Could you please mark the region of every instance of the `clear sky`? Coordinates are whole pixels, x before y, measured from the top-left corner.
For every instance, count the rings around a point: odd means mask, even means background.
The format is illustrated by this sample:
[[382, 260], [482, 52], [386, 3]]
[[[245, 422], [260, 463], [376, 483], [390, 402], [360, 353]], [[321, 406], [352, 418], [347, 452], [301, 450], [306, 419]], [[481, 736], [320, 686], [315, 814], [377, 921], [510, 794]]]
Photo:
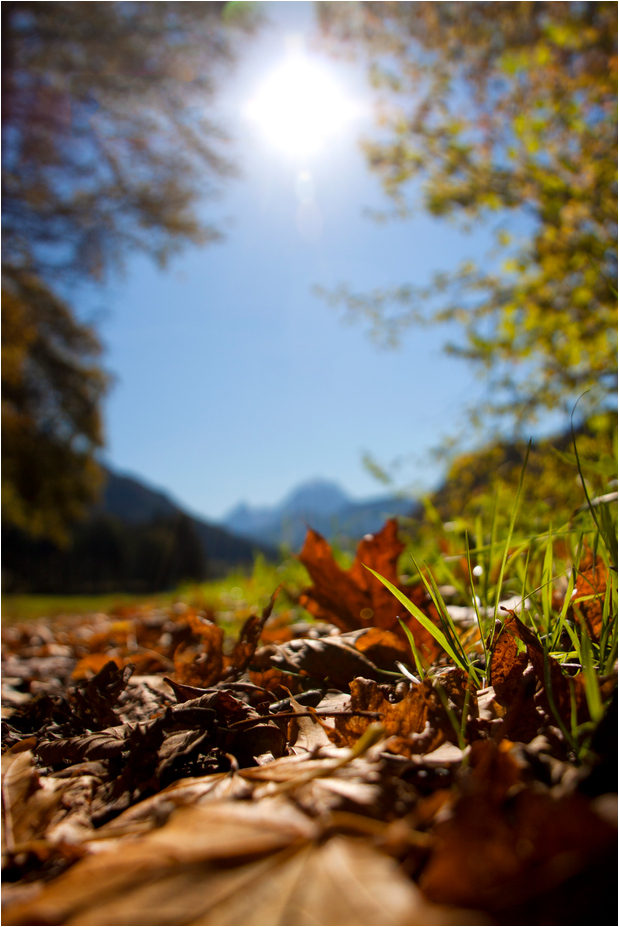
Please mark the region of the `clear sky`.
[[272, 2], [264, 5], [272, 23], [249, 45], [219, 103], [219, 114], [236, 141], [232, 152], [244, 176], [227, 182], [221, 200], [203, 205], [206, 217], [219, 221], [226, 234], [223, 243], [185, 251], [164, 273], [143, 258], [131, 258], [126, 276], [98, 300], [106, 309], [100, 329], [107, 348], [106, 363], [117, 379], [106, 403], [107, 462], [168, 492], [191, 511], [216, 521], [241, 500], [258, 505], [275, 503], [299, 482], [319, 476], [337, 481], [356, 498], [377, 495], [385, 491], [361, 464], [364, 451], [384, 465], [406, 456], [409, 464], [399, 472], [400, 485], [413, 481], [429, 489], [441, 476], [427, 454], [444, 436], [461, 427], [464, 408], [484, 389], [465, 363], [441, 355], [445, 330], [411, 331], [397, 351], [378, 350], [361, 325], [347, 325], [341, 314], [312, 293], [314, 284], [330, 287], [345, 281], [359, 291], [401, 283], [425, 284], [434, 270], [451, 268], [464, 257], [478, 257], [490, 240], [483, 231], [465, 237], [447, 224], [422, 216], [380, 225], [363, 215], [366, 207], [389, 207], [376, 177], [369, 172], [357, 143], [358, 133], [371, 127], [363, 81], [352, 65], [327, 63], [332, 81], [361, 108], [320, 150], [290, 152], [268, 134], [264, 116], [251, 119], [246, 109], [265, 81], [313, 26], [310, 3]]

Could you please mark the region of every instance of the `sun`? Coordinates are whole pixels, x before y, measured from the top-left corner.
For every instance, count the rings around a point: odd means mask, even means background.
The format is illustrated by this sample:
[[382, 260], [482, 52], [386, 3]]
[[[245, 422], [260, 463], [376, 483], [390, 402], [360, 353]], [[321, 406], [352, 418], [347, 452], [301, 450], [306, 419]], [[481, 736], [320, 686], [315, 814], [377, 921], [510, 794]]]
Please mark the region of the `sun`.
[[356, 105], [346, 95], [343, 89], [325, 67], [303, 54], [297, 52], [288, 56], [285, 61], [268, 75], [246, 107], [245, 114], [258, 125], [262, 133], [272, 145], [286, 155], [301, 157], [313, 154], [323, 148], [328, 140], [336, 136], [356, 116]]

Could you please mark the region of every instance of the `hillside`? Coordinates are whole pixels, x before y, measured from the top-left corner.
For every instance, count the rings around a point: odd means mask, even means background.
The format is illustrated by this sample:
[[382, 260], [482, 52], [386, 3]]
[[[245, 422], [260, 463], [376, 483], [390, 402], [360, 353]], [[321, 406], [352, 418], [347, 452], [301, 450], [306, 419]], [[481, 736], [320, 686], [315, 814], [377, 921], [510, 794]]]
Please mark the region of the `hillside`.
[[133, 525], [145, 524], [160, 519], [178, 518], [181, 514], [188, 517], [204, 548], [209, 566], [209, 575], [220, 575], [232, 566], [252, 563], [256, 553], [260, 552], [269, 558], [274, 558], [278, 555], [274, 546], [259, 539], [249, 540], [234, 531], [201, 518], [190, 515], [164, 492], [152, 488], [140, 480], [108, 470], [108, 478], [98, 510]]
[[54, 594], [93, 594], [117, 591], [148, 592], [173, 587], [183, 580], [199, 581], [223, 575], [238, 566], [251, 566], [258, 551], [271, 559], [277, 556], [276, 550], [268, 545], [237, 536], [226, 529], [191, 515], [164, 493], [148, 486], [135, 478], [115, 473], [107, 469], [107, 480], [100, 503], [94, 508], [89, 519], [75, 526], [68, 548], [60, 549], [47, 540], [34, 540], [16, 529], [2, 529], [2, 569], [3, 591]]

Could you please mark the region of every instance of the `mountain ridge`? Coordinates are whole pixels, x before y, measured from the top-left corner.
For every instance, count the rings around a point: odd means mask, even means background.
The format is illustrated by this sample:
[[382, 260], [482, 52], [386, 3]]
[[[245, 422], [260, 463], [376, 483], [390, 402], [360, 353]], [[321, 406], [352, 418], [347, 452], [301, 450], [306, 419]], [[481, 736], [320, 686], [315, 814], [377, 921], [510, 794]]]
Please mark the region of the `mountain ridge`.
[[361, 500], [353, 500], [336, 482], [321, 478], [314, 478], [294, 487], [281, 501], [272, 506], [252, 506], [245, 502], [240, 503], [228, 512], [221, 522], [227, 529], [242, 537], [271, 544], [283, 544], [293, 549], [301, 548], [308, 526], [332, 540], [345, 543], [357, 541], [366, 534], [378, 532], [387, 518], [395, 515], [416, 516], [421, 510], [417, 502], [397, 496], [384, 496]]

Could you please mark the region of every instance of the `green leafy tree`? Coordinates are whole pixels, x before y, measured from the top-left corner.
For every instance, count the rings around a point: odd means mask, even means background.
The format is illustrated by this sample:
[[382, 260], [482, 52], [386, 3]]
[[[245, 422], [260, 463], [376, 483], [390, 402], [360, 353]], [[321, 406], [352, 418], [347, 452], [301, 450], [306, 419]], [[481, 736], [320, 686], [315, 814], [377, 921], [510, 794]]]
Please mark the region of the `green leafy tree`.
[[[466, 227], [492, 219], [496, 232], [496, 251], [480, 267], [470, 262], [451, 272], [438, 274], [429, 286], [406, 286], [359, 296], [343, 286], [327, 296], [370, 320], [375, 333], [395, 343], [406, 325], [456, 321], [463, 336], [447, 346], [447, 351], [476, 363], [487, 380], [489, 399], [480, 417], [489, 422], [495, 414], [520, 425], [545, 409], [567, 408], [587, 389], [590, 407], [616, 389], [617, 137], [617, 5], [610, 2], [363, 2], [317, 4], [326, 38], [335, 49], [351, 51], [366, 61], [381, 101], [377, 136], [364, 144], [371, 167], [378, 172], [400, 216], [420, 206], [436, 217], [450, 218]], [[520, 228], [520, 241], [509, 232]]]
[[2, 4], [2, 188], [4, 320], [2, 342], [3, 374], [3, 519], [23, 529], [61, 541], [66, 538], [66, 528], [95, 496], [98, 482], [95, 455], [102, 442], [100, 406], [107, 382], [97, 359], [101, 349], [94, 330], [73, 311], [80, 283], [102, 281], [132, 250], [143, 250], [162, 264], [184, 244], [212, 242], [220, 233], [195, 212], [198, 200], [216, 191], [233, 169], [225, 150], [226, 138], [208, 116], [216, 90], [233, 58], [240, 36], [253, 26], [253, 4], [190, 2], [6, 2]]

